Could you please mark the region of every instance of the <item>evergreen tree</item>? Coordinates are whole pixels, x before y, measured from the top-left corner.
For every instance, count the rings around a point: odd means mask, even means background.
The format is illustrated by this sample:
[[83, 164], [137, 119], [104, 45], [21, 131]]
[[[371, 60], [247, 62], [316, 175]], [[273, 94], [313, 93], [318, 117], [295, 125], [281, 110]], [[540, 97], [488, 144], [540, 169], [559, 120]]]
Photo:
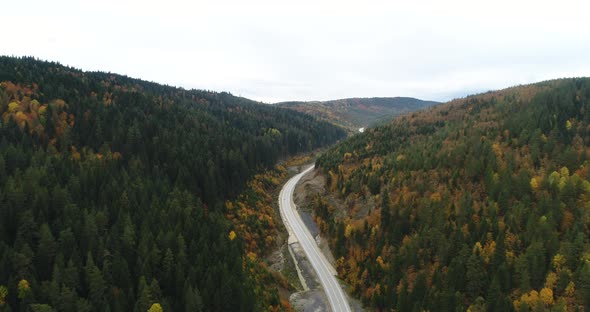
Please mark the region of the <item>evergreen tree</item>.
[[493, 312], [498, 311], [506, 311], [506, 307], [502, 304], [504, 300], [499, 281], [498, 277], [494, 277], [491, 284], [488, 289], [486, 297], [486, 305], [488, 310]]
[[198, 289], [193, 289], [193, 287], [189, 285], [188, 285], [185, 290], [185, 295], [184, 299], [185, 305], [185, 311], [188, 312], [198, 312], [203, 311], [203, 308], [202, 299], [199, 293]]
[[576, 286], [577, 288], [577, 292], [578, 296], [585, 307], [590, 307], [590, 265], [586, 262], [581, 268]]
[[478, 250], [469, 257], [467, 264], [466, 281], [467, 279], [467, 292], [470, 297], [474, 299], [483, 294], [484, 287], [487, 283], [486, 279], [487, 279], [486, 273], [483, 269], [483, 262], [480, 255]]
[[57, 247], [55, 240], [47, 223], [45, 223], [40, 226], [39, 234], [40, 236], [36, 256], [38, 271], [41, 280], [47, 280], [51, 276], [51, 272], [53, 265], [54, 258], [56, 253]]
[[141, 276], [139, 281], [138, 288], [138, 297], [137, 301], [135, 305], [134, 311], [139, 312], [143, 311], [147, 311], [149, 309], [153, 302], [152, 295], [151, 297], [150, 289], [147, 284], [145, 277]]
[[92, 305], [96, 307], [100, 307], [104, 305], [104, 297], [106, 288], [106, 284], [103, 278], [102, 273], [98, 267], [94, 263], [92, 255], [89, 253], [87, 257], [87, 262], [85, 268], [85, 276], [86, 284], [88, 291], [88, 297]]

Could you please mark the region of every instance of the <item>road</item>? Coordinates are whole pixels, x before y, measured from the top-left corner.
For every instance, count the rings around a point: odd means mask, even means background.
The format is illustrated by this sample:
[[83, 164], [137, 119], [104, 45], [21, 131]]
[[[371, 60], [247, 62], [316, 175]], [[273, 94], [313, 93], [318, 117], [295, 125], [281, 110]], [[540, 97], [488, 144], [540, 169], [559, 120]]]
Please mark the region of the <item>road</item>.
[[289, 244], [298, 241], [300, 244], [315, 271], [325, 292], [333, 312], [338, 312], [343, 311], [350, 312], [351, 310], [347, 298], [336, 277], [336, 271], [327, 260], [320, 250], [314, 239], [298, 214], [293, 199], [293, 195], [296, 185], [303, 175], [314, 169], [312, 165], [310, 167], [290, 179], [283, 187], [279, 195], [279, 205], [282, 219], [289, 233]]

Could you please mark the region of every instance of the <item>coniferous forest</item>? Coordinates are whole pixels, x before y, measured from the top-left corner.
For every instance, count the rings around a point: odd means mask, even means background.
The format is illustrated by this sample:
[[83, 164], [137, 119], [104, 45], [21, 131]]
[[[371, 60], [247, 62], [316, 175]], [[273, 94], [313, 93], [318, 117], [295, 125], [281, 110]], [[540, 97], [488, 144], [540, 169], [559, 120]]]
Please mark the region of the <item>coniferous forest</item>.
[[590, 305], [590, 78], [555, 80], [472, 96], [398, 118], [390, 123], [357, 135], [337, 145], [320, 157], [316, 164], [326, 176], [328, 192], [342, 203], [337, 207], [321, 195], [315, 198], [313, 205], [321, 229], [330, 237], [339, 275], [351, 285], [351, 291], [373, 310], [388, 311], [588, 311]]
[[231, 226], [224, 214], [224, 202], [236, 197], [255, 174], [274, 166], [280, 159], [332, 143], [346, 135], [342, 129], [300, 113], [261, 104], [226, 93], [180, 89], [103, 72], [85, 72], [53, 63], [27, 58], [0, 57], [0, 254], [0, 299], [3, 311], [145, 311], [251, 311], [267, 309], [270, 304], [254, 292], [256, 282], [244, 265], [244, 242], [231, 235]]

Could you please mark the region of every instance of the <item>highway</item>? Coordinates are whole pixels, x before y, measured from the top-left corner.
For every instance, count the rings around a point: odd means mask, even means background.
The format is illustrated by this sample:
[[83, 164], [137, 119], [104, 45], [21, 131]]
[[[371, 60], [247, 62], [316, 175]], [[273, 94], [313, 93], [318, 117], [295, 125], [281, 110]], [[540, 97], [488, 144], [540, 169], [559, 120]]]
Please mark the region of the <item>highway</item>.
[[293, 194], [298, 181], [307, 173], [313, 169], [313, 166], [310, 167], [290, 179], [283, 187], [279, 195], [279, 204], [281, 216], [289, 233], [289, 244], [298, 241], [315, 271], [323, 288], [333, 312], [347, 311], [351, 311], [347, 298], [336, 277], [336, 271], [321, 252], [316, 242], [303, 222], [296, 210], [296, 206], [293, 200]]

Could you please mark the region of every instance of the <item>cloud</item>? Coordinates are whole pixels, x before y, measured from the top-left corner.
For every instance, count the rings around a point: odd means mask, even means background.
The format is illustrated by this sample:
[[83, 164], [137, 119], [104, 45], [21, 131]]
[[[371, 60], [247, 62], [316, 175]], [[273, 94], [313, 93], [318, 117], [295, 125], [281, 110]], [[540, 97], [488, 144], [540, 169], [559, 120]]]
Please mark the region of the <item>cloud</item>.
[[331, 99], [358, 96], [412, 96], [429, 99], [446, 100], [459, 95], [552, 78], [590, 75], [590, 31], [586, 24], [589, 5], [583, 0], [545, 1], [380, 1], [189, 1], [170, 0], [166, 1], [35, 1], [23, 0], [4, 3], [4, 24], [10, 26], [3, 39], [0, 53], [10, 55], [31, 55], [90, 70], [104, 70], [178, 86], [226, 91], [263, 101]]

